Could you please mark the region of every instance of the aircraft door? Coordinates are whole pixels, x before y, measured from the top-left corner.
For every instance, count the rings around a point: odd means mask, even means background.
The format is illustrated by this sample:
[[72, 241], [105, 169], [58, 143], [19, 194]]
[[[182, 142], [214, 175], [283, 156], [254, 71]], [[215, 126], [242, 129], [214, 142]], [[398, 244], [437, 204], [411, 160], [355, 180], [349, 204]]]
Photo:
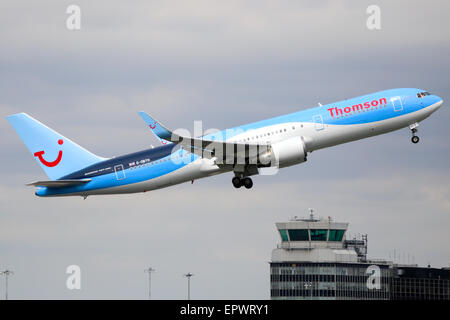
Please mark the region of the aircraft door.
[[118, 180], [122, 180], [126, 178], [123, 165], [121, 164], [114, 166], [114, 169], [117, 181]]
[[392, 97], [390, 100], [392, 104], [393, 108], [395, 112], [398, 112], [403, 110], [403, 106], [402, 99], [400, 96], [395, 96], [397, 97]]
[[322, 115], [318, 114], [313, 116], [313, 123], [314, 121], [316, 131], [319, 131], [324, 129], [324, 125]]

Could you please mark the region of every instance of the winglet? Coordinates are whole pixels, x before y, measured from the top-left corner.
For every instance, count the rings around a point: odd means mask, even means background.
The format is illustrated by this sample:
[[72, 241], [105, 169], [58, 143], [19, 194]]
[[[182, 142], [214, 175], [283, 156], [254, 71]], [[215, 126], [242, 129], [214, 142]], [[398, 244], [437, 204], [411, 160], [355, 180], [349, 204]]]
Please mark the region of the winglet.
[[165, 127], [159, 122], [143, 111], [138, 112], [138, 113], [144, 121], [158, 138], [164, 141], [166, 141], [164, 140], [170, 141], [172, 136], [172, 132]]

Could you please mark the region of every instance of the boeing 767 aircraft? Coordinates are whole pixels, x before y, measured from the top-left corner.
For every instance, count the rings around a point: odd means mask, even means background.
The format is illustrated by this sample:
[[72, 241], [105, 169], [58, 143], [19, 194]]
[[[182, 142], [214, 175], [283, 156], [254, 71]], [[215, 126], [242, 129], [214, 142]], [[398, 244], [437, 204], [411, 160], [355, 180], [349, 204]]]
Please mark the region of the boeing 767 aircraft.
[[244, 187], [248, 189], [254, 185], [250, 176], [259, 174], [262, 168], [282, 168], [306, 162], [308, 153], [324, 148], [405, 128], [411, 129], [413, 143], [419, 142], [419, 138], [416, 134], [419, 123], [441, 107], [443, 100], [439, 97], [419, 89], [408, 88], [382, 91], [313, 108], [221, 131], [199, 137], [192, 137], [170, 130], [144, 112], [139, 113], [149, 127], [158, 138], [162, 146], [111, 158], [104, 158], [94, 154], [24, 113], [13, 114], [7, 118], [50, 180], [32, 182], [27, 185], [37, 186], [36, 195], [45, 197], [52, 196], [81, 196], [85, 198], [91, 195], [131, 193], [143, 192], [162, 188], [226, 172], [233, 172], [232, 185], [237, 188]]

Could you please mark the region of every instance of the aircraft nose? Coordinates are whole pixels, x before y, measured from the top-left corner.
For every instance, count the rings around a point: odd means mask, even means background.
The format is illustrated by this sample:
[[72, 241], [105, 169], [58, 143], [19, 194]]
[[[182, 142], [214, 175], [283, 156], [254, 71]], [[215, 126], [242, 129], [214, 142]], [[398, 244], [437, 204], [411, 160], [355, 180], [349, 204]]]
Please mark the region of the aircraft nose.
[[437, 96], [435, 96], [436, 100], [436, 107], [439, 108], [443, 105], [443, 99], [441, 97]]

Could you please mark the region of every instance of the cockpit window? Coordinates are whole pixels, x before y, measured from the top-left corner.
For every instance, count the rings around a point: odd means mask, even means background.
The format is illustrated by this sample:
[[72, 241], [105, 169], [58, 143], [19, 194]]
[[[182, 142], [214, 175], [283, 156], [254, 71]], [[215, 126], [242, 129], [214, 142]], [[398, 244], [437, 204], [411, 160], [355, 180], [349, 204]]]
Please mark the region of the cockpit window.
[[420, 98], [422, 98], [428, 95], [430, 95], [430, 93], [428, 92], [419, 92], [421, 93], [417, 93], [417, 97]]

